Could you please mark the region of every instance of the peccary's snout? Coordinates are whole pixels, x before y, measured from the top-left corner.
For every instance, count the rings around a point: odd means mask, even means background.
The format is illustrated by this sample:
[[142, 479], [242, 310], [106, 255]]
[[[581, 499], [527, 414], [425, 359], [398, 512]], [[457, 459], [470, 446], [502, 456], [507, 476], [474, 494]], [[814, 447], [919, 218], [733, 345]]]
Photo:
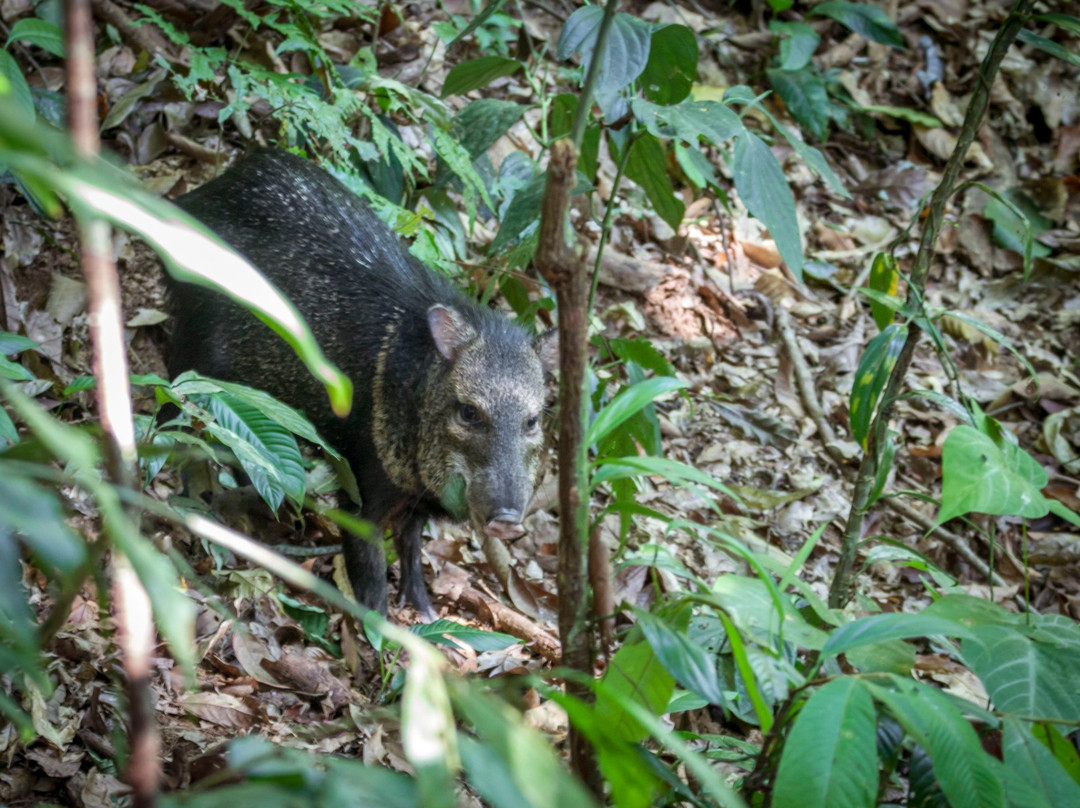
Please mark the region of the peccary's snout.
[[504, 541], [509, 541], [521, 537], [527, 531], [522, 523], [523, 515], [520, 510], [506, 509], [501, 509], [493, 515], [491, 519], [484, 525], [483, 530], [486, 535]]

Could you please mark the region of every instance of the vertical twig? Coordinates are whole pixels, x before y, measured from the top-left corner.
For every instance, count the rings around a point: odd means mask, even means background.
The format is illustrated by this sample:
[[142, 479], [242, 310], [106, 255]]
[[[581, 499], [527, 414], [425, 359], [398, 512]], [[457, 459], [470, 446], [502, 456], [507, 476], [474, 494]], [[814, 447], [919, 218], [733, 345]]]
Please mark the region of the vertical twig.
[[[589, 616], [586, 550], [588, 543], [588, 484], [583, 442], [583, 394], [587, 353], [587, 315], [588, 273], [583, 257], [567, 245], [563, 224], [576, 178], [577, 151], [569, 139], [562, 139], [551, 146], [548, 181], [542, 208], [536, 264], [555, 292], [557, 302], [560, 358], [560, 424], [558, 462], [560, 515], [559, 564], [557, 578], [559, 597], [559, 626], [564, 664], [591, 677], [593, 672], [593, 639]], [[601, 784], [592, 753], [583, 735], [571, 726], [569, 741], [572, 767], [597, 793]], [[580, 698], [589, 699], [589, 690], [570, 682], [567, 689]]]
[[[547, 185], [541, 211], [536, 266], [556, 294], [560, 348], [560, 428], [558, 461], [559, 475], [560, 530], [558, 582], [560, 639], [563, 651], [563, 664], [593, 678], [595, 645], [587, 577], [590, 551], [589, 514], [588, 446], [583, 442], [583, 424], [586, 418], [584, 387], [587, 358], [589, 275], [584, 256], [568, 244], [564, 226], [571, 196], [576, 183], [577, 161], [618, 0], [607, 0], [569, 137], [551, 145]], [[598, 797], [602, 796], [602, 783], [595, 757], [584, 735], [572, 725], [568, 736], [572, 768]], [[568, 693], [584, 700], [591, 700], [591, 691], [580, 682], [567, 684]], [[594, 570], [602, 568], [594, 562]]]
[[[105, 221], [84, 218], [79, 221], [82, 270], [87, 282], [90, 328], [98, 410], [105, 437], [107, 472], [113, 484], [132, 488], [137, 460], [118, 278], [112, 257], [110, 229]], [[126, 559], [113, 551], [113, 595], [123, 657], [129, 708], [130, 756], [127, 773], [134, 808], [153, 808], [156, 804], [159, 777], [158, 742], [150, 683], [151, 658], [154, 636], [149, 598]], [[77, 156], [92, 161], [100, 151], [97, 118], [97, 89], [94, 71], [94, 42], [92, 18], [89, 0], [66, 0], [65, 9], [68, 122]]]
[[[955, 148], [946, 165], [941, 181], [931, 196], [928, 213], [910, 275], [907, 303], [909, 310], [920, 310], [937, 239], [943, 223], [946, 204], [952, 193], [967, 153], [988, 105], [990, 89], [1004, 55], [1022, 27], [1033, 5], [1033, 0], [1018, 0], [991, 45], [978, 73], [978, 84], [973, 92]], [[893, 407], [922, 332], [916, 322], [910, 322], [907, 339], [893, 369], [881, 398], [881, 403], [873, 423], [867, 449], [860, 464], [853, 499], [841, 545], [841, 552], [829, 594], [829, 606], [841, 609], [849, 600], [852, 583], [851, 579], [865, 517], [877, 470], [877, 457]]]

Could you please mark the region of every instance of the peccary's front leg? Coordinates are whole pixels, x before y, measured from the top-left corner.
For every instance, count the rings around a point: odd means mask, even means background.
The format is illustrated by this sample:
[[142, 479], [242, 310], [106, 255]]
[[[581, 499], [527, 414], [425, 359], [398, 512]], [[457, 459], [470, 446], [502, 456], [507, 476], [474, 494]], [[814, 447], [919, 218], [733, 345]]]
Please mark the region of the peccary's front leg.
[[371, 536], [366, 539], [352, 534], [345, 534], [343, 549], [348, 577], [356, 599], [359, 604], [378, 611], [385, 616], [387, 612], [388, 602], [386, 573], [387, 569], [383, 545], [383, 528], [377, 523]]
[[430, 603], [422, 571], [421, 558], [422, 530], [426, 520], [426, 515], [411, 512], [404, 515], [394, 531], [395, 545], [400, 562], [401, 574], [400, 596], [402, 603], [406, 601], [416, 608], [427, 621], [434, 621], [436, 615]]

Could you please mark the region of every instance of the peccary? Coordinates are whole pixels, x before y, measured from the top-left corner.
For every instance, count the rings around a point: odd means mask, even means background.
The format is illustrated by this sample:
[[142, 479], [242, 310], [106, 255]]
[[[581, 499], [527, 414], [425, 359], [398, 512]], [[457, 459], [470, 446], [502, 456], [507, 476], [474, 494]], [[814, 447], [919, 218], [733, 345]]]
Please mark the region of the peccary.
[[541, 410], [545, 399], [544, 372], [553, 362], [554, 340], [534, 338], [500, 314], [476, 304], [446, 279], [423, 266], [363, 201], [325, 171], [287, 152], [263, 149], [176, 202], [257, 266], [300, 309], [328, 358], [349, 376], [356, 387], [351, 414], [343, 420], [332, 415], [325, 393], [280, 337], [224, 296], [193, 285], [170, 282], [170, 300], [175, 319], [168, 365], [172, 375], [188, 369], [256, 387], [305, 412], [324, 437], [348, 459], [360, 486], [362, 516], [381, 528], [375, 542], [346, 536], [344, 552], [349, 579], [359, 603], [387, 613], [386, 563], [381, 542], [383, 528], [393, 532], [401, 569], [401, 595], [427, 616], [433, 615], [421, 571], [421, 531], [428, 516], [470, 517], [473, 524], [495, 538], [512, 539], [522, 535], [525, 509], [532, 495], [542, 447]]

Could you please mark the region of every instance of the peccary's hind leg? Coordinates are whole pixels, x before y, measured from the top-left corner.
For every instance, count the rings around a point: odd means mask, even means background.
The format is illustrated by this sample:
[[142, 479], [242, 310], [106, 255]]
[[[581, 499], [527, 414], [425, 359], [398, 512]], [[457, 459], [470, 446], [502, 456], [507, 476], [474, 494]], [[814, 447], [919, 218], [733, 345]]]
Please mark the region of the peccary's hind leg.
[[394, 532], [395, 546], [399, 557], [401, 572], [400, 596], [402, 601], [406, 601], [419, 611], [426, 620], [431, 621], [435, 619], [436, 615], [430, 603], [422, 572], [421, 558], [422, 530], [426, 520], [426, 514], [407, 513], [401, 519]]
[[383, 536], [382, 528], [377, 524], [368, 539], [345, 533], [343, 549], [348, 577], [358, 603], [386, 615], [388, 605], [386, 563], [382, 540]]

